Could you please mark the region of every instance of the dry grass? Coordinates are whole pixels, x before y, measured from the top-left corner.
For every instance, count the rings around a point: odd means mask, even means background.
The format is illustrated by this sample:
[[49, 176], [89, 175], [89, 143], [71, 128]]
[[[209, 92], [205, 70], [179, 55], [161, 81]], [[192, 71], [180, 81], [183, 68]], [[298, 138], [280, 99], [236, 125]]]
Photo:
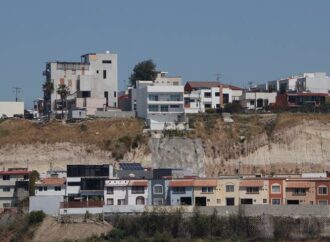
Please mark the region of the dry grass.
[[24, 120], [7, 120], [1, 123], [0, 124], [0, 147], [9, 144], [28, 144], [41, 142], [42, 143], [51, 143], [64, 142], [79, 143], [92, 144], [104, 149], [113, 149], [120, 140], [128, 140], [131, 142], [125, 145], [130, 145], [138, 136], [138, 141], [142, 142], [141, 136], [144, 125], [142, 120], [134, 119], [123, 119], [111, 120], [102, 119], [98, 120], [86, 121], [82, 123], [66, 124], [56, 121], [45, 124], [39, 124]]

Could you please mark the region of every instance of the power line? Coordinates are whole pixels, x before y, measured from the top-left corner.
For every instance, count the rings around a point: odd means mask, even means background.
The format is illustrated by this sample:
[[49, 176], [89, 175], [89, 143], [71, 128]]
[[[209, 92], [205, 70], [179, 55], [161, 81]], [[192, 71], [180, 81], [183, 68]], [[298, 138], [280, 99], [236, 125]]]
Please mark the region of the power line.
[[20, 87], [12, 87], [13, 90], [14, 88], [15, 97], [15, 101], [18, 102], [18, 94], [20, 93], [21, 89]]

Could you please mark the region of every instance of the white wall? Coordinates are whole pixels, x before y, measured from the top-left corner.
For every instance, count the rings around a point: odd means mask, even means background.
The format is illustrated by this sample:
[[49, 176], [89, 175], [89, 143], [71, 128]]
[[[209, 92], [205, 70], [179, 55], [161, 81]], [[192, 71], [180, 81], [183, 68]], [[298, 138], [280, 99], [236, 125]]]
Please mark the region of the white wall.
[[24, 102], [0, 102], [0, 119], [2, 115], [6, 115], [8, 117], [13, 117], [15, 114], [24, 115]]
[[[42, 185], [42, 184], [35, 187], [35, 196], [54, 196], [52, 195], [61, 196], [65, 196], [66, 192], [65, 185], [60, 186], [61, 188], [61, 190], [59, 191], [55, 191], [55, 186], [51, 185]], [[39, 187], [42, 187], [42, 191], [39, 191]], [[47, 187], [47, 189], [45, 192], [44, 187]]]

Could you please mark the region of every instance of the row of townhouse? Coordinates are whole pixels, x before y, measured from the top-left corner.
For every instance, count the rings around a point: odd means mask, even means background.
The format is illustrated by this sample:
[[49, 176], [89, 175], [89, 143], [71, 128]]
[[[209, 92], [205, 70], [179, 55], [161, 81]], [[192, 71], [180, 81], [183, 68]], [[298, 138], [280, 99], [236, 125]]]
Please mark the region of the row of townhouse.
[[36, 196], [61, 196], [61, 200], [64, 204], [78, 206], [88, 203], [100, 206], [112, 206], [127, 205], [131, 206], [146, 205], [162, 205], [177, 206], [181, 205], [202, 206], [235, 206], [247, 204], [270, 204], [274, 205], [309, 204], [327, 205], [330, 201], [330, 177], [323, 173], [318, 174], [294, 176], [290, 175], [284, 176], [263, 177], [239, 176], [212, 178], [202, 178], [185, 173], [183, 170], [162, 168], [163, 169], [146, 169], [137, 163], [121, 163], [118, 171], [114, 174], [112, 165], [67, 165], [68, 174], [67, 178], [59, 177], [47, 177], [36, 183]]

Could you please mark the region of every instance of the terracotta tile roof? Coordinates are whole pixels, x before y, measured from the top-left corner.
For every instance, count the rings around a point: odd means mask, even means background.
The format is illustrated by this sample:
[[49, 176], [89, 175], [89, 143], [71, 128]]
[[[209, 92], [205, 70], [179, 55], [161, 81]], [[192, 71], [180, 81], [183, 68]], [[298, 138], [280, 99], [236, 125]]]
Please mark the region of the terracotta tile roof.
[[194, 184], [194, 180], [174, 180], [169, 182], [169, 187], [192, 187]]
[[65, 178], [61, 178], [51, 177], [49, 178], [45, 178], [41, 180], [40, 181], [40, 182], [35, 185], [64, 185], [66, 180]]
[[197, 179], [199, 180], [194, 180], [194, 187], [216, 187], [217, 185], [217, 180], [213, 179]]
[[11, 171], [0, 171], [0, 175], [27, 175], [31, 173], [31, 171], [21, 170], [13, 170]]
[[129, 182], [129, 186], [140, 186], [147, 187], [148, 185], [148, 181], [146, 180], [132, 180]]
[[245, 180], [240, 182], [240, 187], [260, 187], [264, 185], [264, 181], [262, 180]]
[[310, 182], [302, 181], [287, 181], [286, 183], [286, 187], [289, 188], [308, 188], [312, 185], [311, 184]]

